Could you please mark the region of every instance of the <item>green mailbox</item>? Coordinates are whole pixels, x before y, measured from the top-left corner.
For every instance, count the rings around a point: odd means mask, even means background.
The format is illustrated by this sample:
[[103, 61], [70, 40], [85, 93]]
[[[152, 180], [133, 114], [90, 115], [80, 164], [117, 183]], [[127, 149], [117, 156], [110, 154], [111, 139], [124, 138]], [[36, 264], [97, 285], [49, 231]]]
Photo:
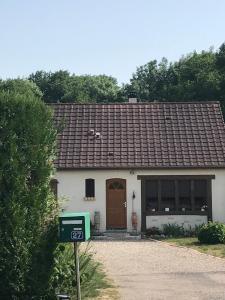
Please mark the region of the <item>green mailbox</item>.
[[81, 213], [77, 213], [65, 212], [60, 215], [59, 220], [59, 236], [60, 242], [79, 242], [86, 241], [90, 239], [90, 214], [87, 212]]

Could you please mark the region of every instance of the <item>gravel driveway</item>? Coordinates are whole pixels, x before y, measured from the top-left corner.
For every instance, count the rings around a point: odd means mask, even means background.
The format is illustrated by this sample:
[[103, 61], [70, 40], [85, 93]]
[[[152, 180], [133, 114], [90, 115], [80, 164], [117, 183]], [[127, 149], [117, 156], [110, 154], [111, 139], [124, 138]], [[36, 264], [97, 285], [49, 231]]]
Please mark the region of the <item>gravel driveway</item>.
[[225, 260], [205, 255], [190, 249], [175, 247], [165, 243], [150, 241], [93, 241], [91, 244], [97, 260], [101, 261], [105, 266], [105, 270], [119, 288], [121, 299], [132, 300], [132, 299], [139, 300], [145, 299], [158, 300], [168, 300], [172, 299], [183, 300], [200, 299], [204, 300], [225, 299]]

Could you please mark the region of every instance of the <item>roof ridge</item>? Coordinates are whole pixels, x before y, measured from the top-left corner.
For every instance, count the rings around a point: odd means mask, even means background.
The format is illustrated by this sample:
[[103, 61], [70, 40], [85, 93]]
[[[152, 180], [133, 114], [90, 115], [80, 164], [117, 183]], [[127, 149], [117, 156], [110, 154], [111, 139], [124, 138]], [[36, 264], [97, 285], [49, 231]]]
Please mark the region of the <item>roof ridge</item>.
[[97, 106], [107, 105], [111, 106], [112, 105], [142, 105], [151, 104], [156, 105], [161, 104], [159, 105], [167, 104], [165, 105], [171, 104], [175, 105], [180, 104], [220, 104], [220, 101], [218, 100], [215, 100], [211, 101], [181, 101], [165, 102], [161, 102], [147, 101], [145, 102], [143, 101], [135, 103], [124, 102], [106, 103], [77, 103], [73, 102], [63, 103], [49, 103], [46, 105], [78, 105], [82, 106], [89, 105], [99, 105]]

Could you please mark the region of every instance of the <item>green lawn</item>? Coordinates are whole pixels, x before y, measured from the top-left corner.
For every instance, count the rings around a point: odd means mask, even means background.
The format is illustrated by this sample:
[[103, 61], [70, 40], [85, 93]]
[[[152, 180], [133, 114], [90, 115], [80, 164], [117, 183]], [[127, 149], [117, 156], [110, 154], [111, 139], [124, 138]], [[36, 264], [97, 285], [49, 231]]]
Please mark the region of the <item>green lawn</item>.
[[225, 258], [225, 245], [223, 244], [210, 245], [206, 244], [200, 244], [197, 238], [168, 238], [164, 240], [166, 241], [173, 244], [173, 243], [179, 246], [182, 246], [192, 248], [201, 252], [219, 257]]

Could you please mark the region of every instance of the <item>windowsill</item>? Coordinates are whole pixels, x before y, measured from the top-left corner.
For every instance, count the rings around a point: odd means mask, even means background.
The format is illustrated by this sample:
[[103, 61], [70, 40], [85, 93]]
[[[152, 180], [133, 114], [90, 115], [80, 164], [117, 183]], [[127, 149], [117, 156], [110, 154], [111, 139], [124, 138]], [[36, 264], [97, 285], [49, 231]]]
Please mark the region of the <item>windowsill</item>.
[[154, 211], [156, 212], [150, 211], [145, 211], [145, 215], [147, 216], [158, 215], [206, 215], [207, 217], [208, 213], [207, 211], [167, 211], [169, 212], [165, 211]]
[[84, 197], [83, 200], [86, 201], [95, 201], [97, 199], [94, 197]]

